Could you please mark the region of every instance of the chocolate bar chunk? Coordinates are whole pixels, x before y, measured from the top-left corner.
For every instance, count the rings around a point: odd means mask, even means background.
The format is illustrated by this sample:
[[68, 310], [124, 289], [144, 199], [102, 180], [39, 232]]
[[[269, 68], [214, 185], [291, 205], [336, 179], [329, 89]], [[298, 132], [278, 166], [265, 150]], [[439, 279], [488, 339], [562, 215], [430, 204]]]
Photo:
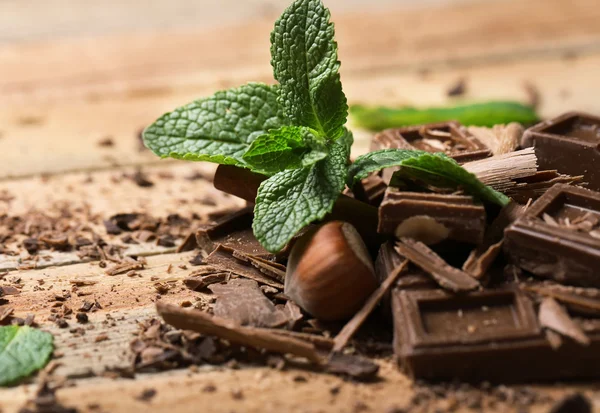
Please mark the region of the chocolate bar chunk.
[[444, 152], [460, 163], [482, 159], [491, 155], [490, 149], [480, 141], [461, 127], [458, 122], [450, 122], [436, 123], [385, 130], [375, 136], [372, 141], [371, 151], [390, 148], [403, 149], [416, 149], [431, 152]]
[[416, 238], [428, 244], [433, 244], [447, 238], [465, 242], [479, 244], [483, 240], [486, 222], [486, 214], [483, 205], [475, 205], [472, 197], [466, 196], [429, 193], [405, 192], [391, 187], [386, 190], [384, 199], [379, 209], [379, 220], [378, 233]]
[[600, 361], [600, 323], [595, 320], [578, 321], [590, 339], [590, 345], [583, 346], [567, 338], [557, 350], [553, 349], [540, 328], [532, 302], [524, 294], [512, 289], [496, 289], [462, 295], [452, 295], [439, 290], [413, 291], [394, 291], [392, 299], [394, 318], [394, 348], [399, 364], [412, 378], [433, 379], [457, 379], [469, 381], [515, 382], [540, 379], [544, 380], [600, 377], [600, 370], [596, 367]]
[[578, 112], [570, 112], [550, 120], [542, 122], [528, 129], [524, 134], [522, 140], [522, 147], [534, 146], [540, 169], [555, 169], [559, 172], [575, 176], [582, 174], [590, 189], [600, 190], [600, 146], [600, 117]]
[[352, 189], [355, 199], [362, 201], [375, 206], [379, 206], [383, 199], [387, 186], [383, 179], [378, 175], [372, 175], [363, 179], [355, 185]]
[[600, 287], [600, 217], [600, 193], [577, 187], [561, 184], [552, 187], [527, 210], [522, 217], [507, 228], [505, 232], [505, 250], [515, 265], [536, 275], [553, 279], [560, 283], [594, 287]]

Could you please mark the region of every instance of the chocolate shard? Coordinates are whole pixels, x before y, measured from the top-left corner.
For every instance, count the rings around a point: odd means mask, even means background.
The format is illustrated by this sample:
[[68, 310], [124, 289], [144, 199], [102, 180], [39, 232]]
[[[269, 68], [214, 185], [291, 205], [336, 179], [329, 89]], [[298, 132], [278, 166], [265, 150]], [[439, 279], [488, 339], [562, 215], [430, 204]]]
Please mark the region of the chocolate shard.
[[229, 278], [229, 273], [220, 270], [214, 267], [206, 265], [202, 268], [193, 272], [183, 280], [184, 285], [191, 290], [196, 291], [202, 291], [212, 284], [226, 282]]
[[[394, 248], [394, 242], [388, 241], [381, 246], [375, 262], [375, 272], [379, 284], [383, 284], [389, 277], [396, 273], [397, 269], [406, 262], [406, 258], [402, 257]], [[408, 268], [402, 272], [400, 277], [395, 280], [393, 287], [404, 289], [426, 289], [437, 288], [437, 284], [424, 272], [413, 264], [409, 264]], [[391, 316], [391, 296], [390, 292], [386, 292], [381, 299], [381, 310], [383, 315], [387, 317]]]
[[[478, 160], [491, 156], [491, 150], [467, 131], [457, 122], [448, 122], [436, 123], [385, 130], [375, 135], [371, 143], [371, 151], [386, 149], [417, 149], [435, 153], [442, 151], [460, 163]], [[387, 184], [392, 174], [398, 168], [386, 168], [381, 174]]]
[[394, 246], [397, 252], [431, 275], [436, 282], [443, 288], [453, 292], [463, 292], [475, 290], [480, 286], [479, 282], [468, 274], [448, 264], [438, 255], [424, 244], [407, 238], [403, 238]]
[[357, 379], [366, 380], [374, 378], [377, 374], [379, 369], [378, 365], [369, 359], [353, 355], [348, 355], [336, 353], [332, 353], [329, 358], [325, 367], [325, 370], [330, 373], [347, 375]]
[[207, 287], [218, 297], [214, 307], [214, 315], [234, 321], [240, 325], [246, 326], [275, 328], [285, 325], [288, 321], [288, 317], [285, 312], [278, 309], [260, 290], [256, 281], [245, 279], [234, 279], [225, 284], [214, 284]]
[[194, 331], [203, 334], [218, 337], [242, 345], [284, 354], [291, 354], [305, 358], [320, 365], [324, 364], [324, 359], [316, 349], [314, 345], [297, 338], [279, 335], [272, 333], [268, 330], [240, 326], [233, 321], [224, 319], [196, 310], [186, 310], [176, 306], [159, 302], [157, 306], [158, 314], [163, 318], [165, 322], [179, 329]]
[[495, 125], [491, 128], [483, 127], [471, 126], [467, 128], [468, 133], [474, 136], [491, 150], [494, 155], [500, 155], [515, 151], [520, 144], [521, 138], [524, 132], [523, 127], [518, 123], [512, 122], [506, 125]]
[[483, 206], [475, 204], [472, 197], [468, 196], [429, 193], [407, 192], [390, 187], [386, 191], [384, 199], [379, 208], [379, 219], [378, 232], [399, 237], [408, 237], [417, 239], [427, 244], [435, 244], [447, 238], [459, 241], [479, 244], [483, 240], [486, 223], [486, 214]]
[[572, 311], [582, 314], [594, 316], [600, 316], [600, 291], [596, 289], [584, 289], [580, 287], [576, 287], [557, 285], [545, 285], [527, 284], [520, 287], [524, 290], [546, 297], [551, 297], [568, 307]]
[[546, 297], [542, 302], [539, 309], [539, 321], [541, 326], [548, 328], [558, 333], [571, 338], [581, 344], [586, 346], [590, 344], [590, 340], [583, 331], [570, 317], [563, 307], [550, 297]]
[[542, 169], [554, 169], [562, 173], [575, 176], [583, 175], [585, 181], [589, 183], [589, 189], [600, 190], [600, 169], [593, 166], [600, 164], [600, 117], [578, 112], [569, 112], [550, 120], [544, 121], [526, 130], [522, 139], [522, 146], [527, 147], [534, 146], [539, 164]]
[[[277, 267], [268, 268], [266, 264], [262, 263], [262, 267], [258, 268], [252, 264], [253, 260], [248, 256], [239, 251], [233, 249], [219, 244], [217, 247], [209, 256], [205, 258], [204, 263], [215, 267], [224, 272], [230, 272], [242, 277], [254, 280], [261, 284], [265, 284], [279, 289], [283, 289], [283, 284], [277, 278], [273, 278], [272, 274], [281, 270]], [[235, 258], [236, 256], [246, 258], [244, 259]]]
[[531, 300], [517, 290], [508, 288], [482, 291], [463, 295], [454, 295], [438, 290], [410, 291], [394, 291], [392, 299], [394, 315], [394, 347], [396, 356], [401, 366], [411, 377], [424, 379], [505, 382], [519, 382], [541, 379], [545, 380], [600, 377], [600, 372], [596, 367], [600, 361], [600, 323], [588, 321], [585, 331], [591, 341], [590, 346], [583, 346], [571, 340], [566, 340], [557, 350], [552, 347], [541, 329]]
[[526, 211], [524, 207], [511, 201], [508, 205], [503, 208], [486, 231], [483, 242], [473, 250], [463, 265], [462, 269], [477, 279], [482, 279], [485, 274], [502, 250], [504, 234], [505, 228], [521, 216]]
[[357, 183], [352, 189], [355, 199], [362, 201], [374, 206], [379, 206], [383, 199], [387, 186], [383, 179], [379, 175], [373, 174]]
[[200, 226], [196, 233], [196, 241], [200, 249], [209, 255], [220, 244], [230, 248], [235, 248], [243, 253], [271, 260], [280, 259], [284, 259], [289, 252], [290, 246], [286, 247], [283, 251], [277, 254], [269, 253], [255, 238], [252, 231], [253, 207], [247, 207], [221, 218], [214, 223]]
[[600, 193], [563, 184], [559, 184], [554, 186], [541, 197], [516, 221], [505, 230], [505, 250], [514, 264], [521, 268], [541, 277], [550, 278], [560, 283], [594, 287], [600, 287], [600, 279], [596, 270], [600, 267], [600, 242], [591, 233], [600, 221]]
[[243, 199], [250, 203], [254, 204], [259, 185], [268, 177], [252, 172], [247, 169], [228, 165], [219, 165], [215, 173], [213, 183], [216, 189], [220, 190]]

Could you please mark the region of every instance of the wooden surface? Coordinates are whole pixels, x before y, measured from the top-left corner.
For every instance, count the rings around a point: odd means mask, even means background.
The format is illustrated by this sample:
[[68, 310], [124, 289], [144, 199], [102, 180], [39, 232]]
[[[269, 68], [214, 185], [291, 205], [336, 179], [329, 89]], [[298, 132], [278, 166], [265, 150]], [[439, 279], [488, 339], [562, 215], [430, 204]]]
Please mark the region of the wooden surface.
[[[249, 80], [272, 82], [267, 40], [273, 21], [287, 2], [275, 0], [193, 2], [178, 0], [170, 8], [155, 0], [138, 20], [129, 18], [139, 7], [136, 2], [73, 2], [54, 0], [46, 2], [9, 0], [0, 3], [0, 196], [0, 214], [23, 215], [32, 209], [49, 210], [62, 201], [74, 206], [88, 205], [103, 218], [119, 212], [147, 212], [163, 217], [170, 213], [206, 213], [242, 203], [218, 194], [206, 180], [186, 181], [195, 168], [210, 172], [212, 167], [158, 160], [139, 146], [138, 131], [162, 113], [188, 101]], [[600, 32], [598, 0], [521, 0], [453, 2], [431, 0], [416, 7], [404, 1], [380, 1], [367, 9], [364, 2], [330, 0], [339, 44], [344, 89], [351, 102], [429, 105], [449, 102], [445, 91], [461, 76], [467, 80], [466, 100], [509, 98], [527, 102], [526, 81], [534, 85], [540, 92], [540, 114], [550, 117], [574, 108], [600, 114]], [[162, 299], [176, 304], [199, 296], [185, 289], [179, 281], [192, 270], [179, 268], [193, 253], [178, 254], [144, 245], [149, 264], [138, 277], [106, 276], [96, 263], [82, 263], [77, 257], [58, 254], [36, 270], [17, 270], [19, 262], [0, 256], [0, 267], [8, 270], [0, 282], [20, 277], [24, 292], [9, 299], [19, 317], [33, 312], [41, 326], [56, 334], [57, 351], [63, 354], [55, 374], [69, 378], [75, 386], [58, 390], [59, 400], [87, 412], [96, 403], [106, 412], [127, 412], [150, 407], [154, 411], [210, 411], [220, 412], [321, 411], [383, 411], [404, 406], [413, 395], [412, 383], [398, 371], [390, 360], [381, 360], [382, 381], [372, 384], [351, 383], [332, 376], [290, 370], [205, 368], [139, 376], [134, 380], [93, 377], [109, 368], [129, 364], [129, 342], [140, 320], [153, 316], [156, 294], [150, 276], [173, 282], [174, 287]], [[93, 328], [80, 338], [49, 323], [51, 291], [38, 289], [40, 279], [58, 290], [69, 289], [73, 278], [97, 282], [83, 289], [87, 295], [72, 297], [72, 308], [91, 296], [106, 305], [90, 317]], [[33, 390], [33, 383], [0, 390], [1, 412], [16, 413]], [[574, 390], [583, 390], [600, 406], [597, 384], [539, 385], [537, 391], [556, 397]], [[141, 164], [156, 186], [142, 189], [127, 179], [115, 179], [133, 173]], [[159, 392], [149, 405], [134, 398], [147, 388], [156, 388]], [[358, 130], [355, 152], [365, 151], [370, 134]], [[220, 201], [218, 206], [201, 205], [200, 198], [210, 193]], [[104, 327], [107, 314], [120, 320], [117, 330]], [[111, 137], [113, 147], [99, 146], [97, 142]], [[218, 388], [213, 394], [201, 391], [210, 383]], [[546, 412], [549, 405], [538, 405], [529, 411]], [[230, 396], [238, 390], [245, 394], [241, 401]], [[95, 343], [96, 336], [106, 334], [107, 340]], [[341, 389], [336, 396], [331, 391], [335, 386]], [[298, 374], [309, 381], [297, 382]], [[167, 274], [169, 263], [175, 270]]]

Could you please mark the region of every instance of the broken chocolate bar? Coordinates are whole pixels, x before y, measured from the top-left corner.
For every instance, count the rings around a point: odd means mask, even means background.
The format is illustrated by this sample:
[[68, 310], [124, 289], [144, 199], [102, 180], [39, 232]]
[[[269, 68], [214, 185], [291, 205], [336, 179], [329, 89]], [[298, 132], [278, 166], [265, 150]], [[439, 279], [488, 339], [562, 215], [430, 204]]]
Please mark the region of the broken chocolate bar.
[[486, 214], [483, 205], [475, 205], [472, 197], [468, 196], [427, 193], [407, 192], [389, 187], [379, 209], [379, 221], [378, 232], [385, 234], [394, 235], [398, 237], [406, 236], [420, 240], [427, 244], [434, 244], [447, 238], [465, 242], [479, 244], [483, 240], [486, 222]]
[[590, 189], [600, 190], [600, 170], [597, 166], [600, 162], [600, 117], [578, 112], [570, 112], [550, 120], [542, 122], [526, 130], [522, 139], [522, 147], [534, 146], [539, 165], [543, 169], [555, 169], [559, 172], [575, 176], [582, 174]]
[[412, 378], [433, 379], [457, 379], [468, 381], [516, 382], [535, 379], [551, 380], [556, 379], [600, 377], [600, 371], [596, 367], [600, 361], [600, 323], [590, 319], [580, 323], [591, 343], [585, 346], [567, 338], [557, 350], [553, 349], [540, 328], [532, 302], [524, 294], [512, 289], [497, 289], [462, 295], [454, 295], [439, 291], [395, 291], [392, 298], [395, 332], [394, 345], [399, 364]]
[[514, 264], [521, 268], [539, 276], [553, 279], [560, 283], [594, 287], [600, 287], [600, 275], [597, 271], [600, 267], [600, 193], [577, 187], [561, 184], [554, 186], [535, 202], [519, 219], [505, 230], [505, 249]]

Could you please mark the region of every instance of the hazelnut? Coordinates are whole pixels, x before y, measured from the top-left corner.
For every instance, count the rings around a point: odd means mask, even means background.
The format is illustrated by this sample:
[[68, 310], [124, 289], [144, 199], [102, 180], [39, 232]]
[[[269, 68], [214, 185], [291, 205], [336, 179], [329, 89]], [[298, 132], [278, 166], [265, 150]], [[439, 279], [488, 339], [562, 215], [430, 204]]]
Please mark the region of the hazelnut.
[[326, 321], [344, 320], [355, 314], [378, 285], [371, 258], [365, 245], [357, 231], [351, 224], [339, 221], [333, 221], [307, 232], [296, 242], [290, 253], [285, 280], [285, 293], [302, 308], [316, 318]]

